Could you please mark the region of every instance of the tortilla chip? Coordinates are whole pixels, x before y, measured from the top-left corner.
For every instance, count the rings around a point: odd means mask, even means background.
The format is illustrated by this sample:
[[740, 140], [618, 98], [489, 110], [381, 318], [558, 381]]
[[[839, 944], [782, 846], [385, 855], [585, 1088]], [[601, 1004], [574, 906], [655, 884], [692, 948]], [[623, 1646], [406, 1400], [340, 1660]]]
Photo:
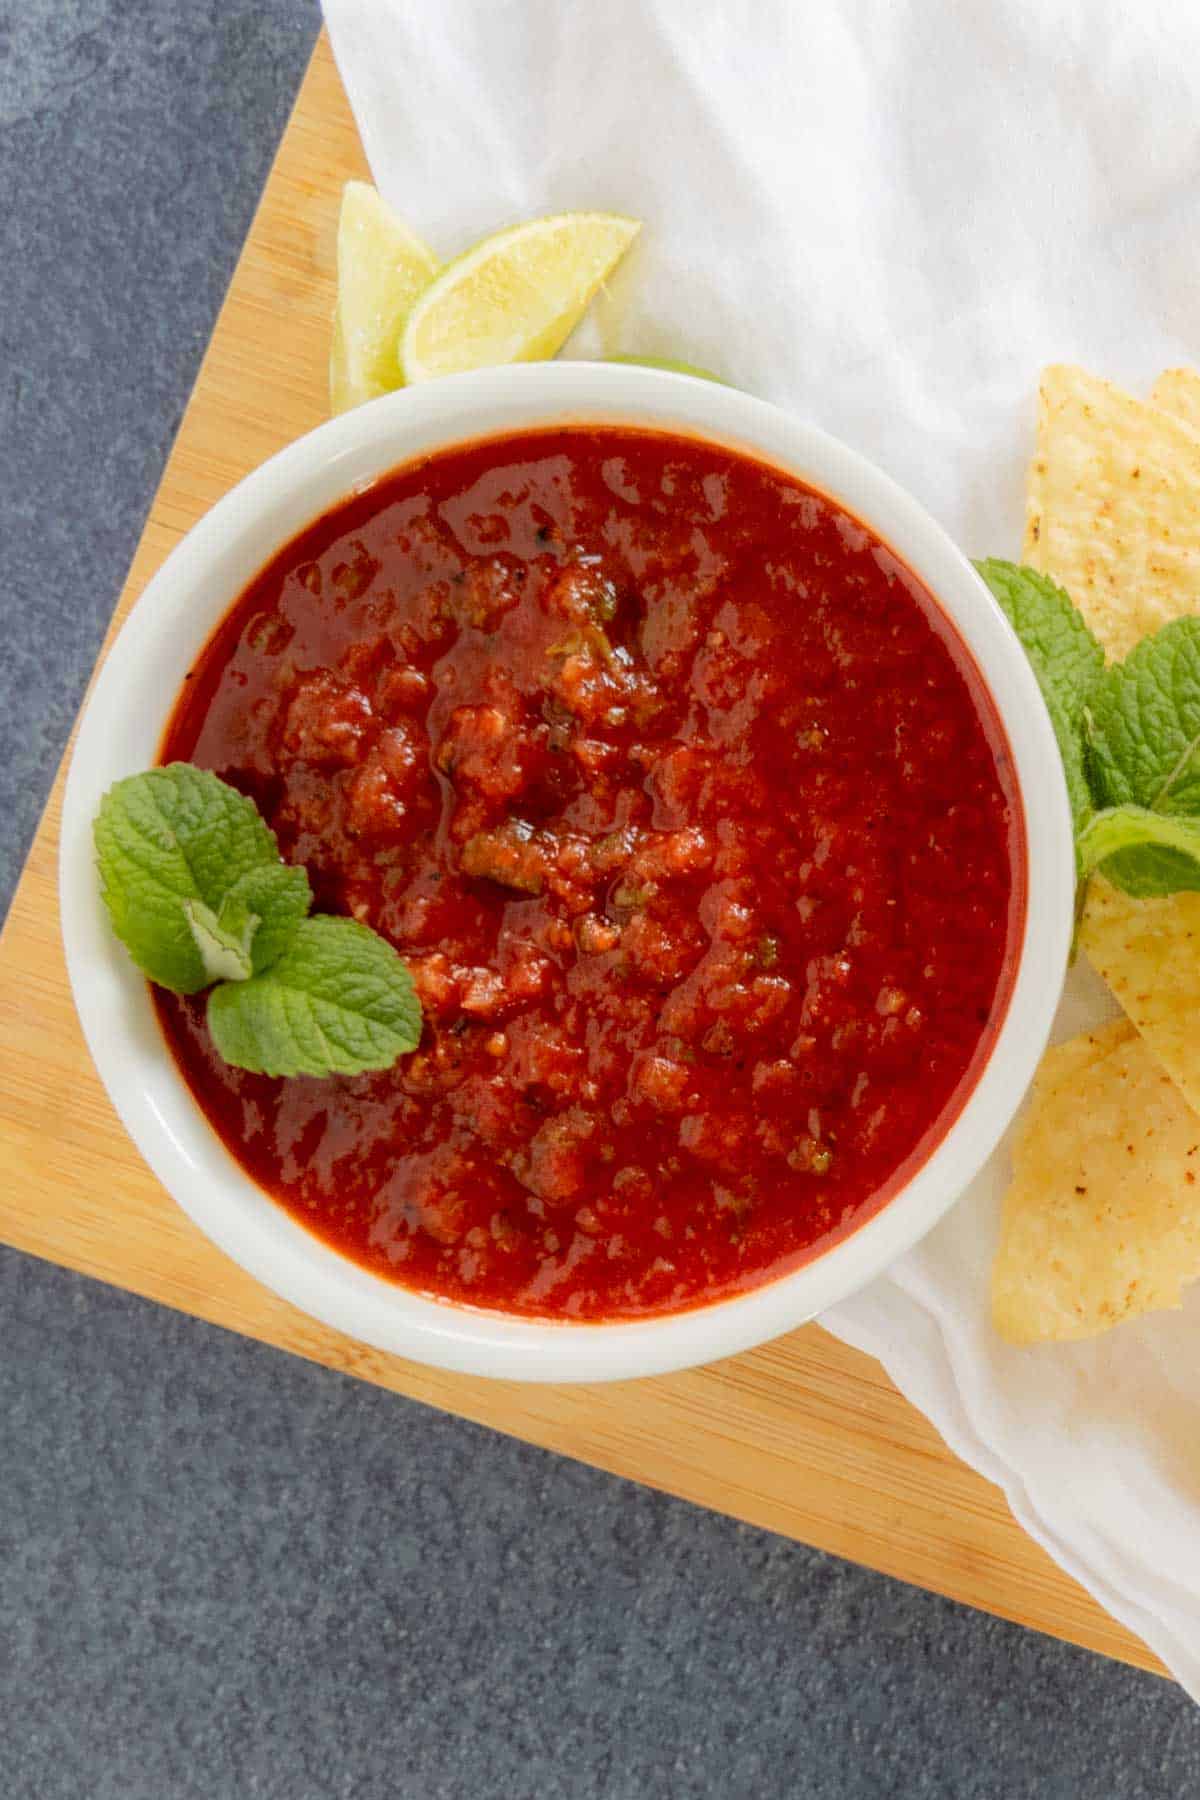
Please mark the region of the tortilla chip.
[[1155, 382], [1149, 397], [1151, 405], [1172, 413], [1190, 426], [1193, 430], [1200, 431], [1200, 374], [1189, 368], [1177, 368], [1164, 371]]
[[1119, 1019], [1048, 1051], [1034, 1085], [1031, 1104], [1014, 1148], [1014, 1179], [1006, 1197], [992, 1284], [993, 1319], [999, 1333], [1014, 1344], [1083, 1339], [1145, 1312], [1179, 1306], [1184, 1284], [1200, 1275], [1200, 1121], [1127, 1020]]
[[1200, 433], [1169, 412], [1140, 401], [1114, 385], [1075, 367], [1057, 364], [1044, 371], [1040, 388], [1037, 450], [1028, 481], [1024, 561], [1057, 580], [1070, 593], [1111, 658], [1122, 658], [1142, 637], [1181, 615], [1200, 613]]
[[1080, 931], [1080, 946], [1191, 1106], [1200, 1111], [1200, 893], [1186, 892], [1160, 898], [1134, 899], [1098, 877], [1091, 883]]

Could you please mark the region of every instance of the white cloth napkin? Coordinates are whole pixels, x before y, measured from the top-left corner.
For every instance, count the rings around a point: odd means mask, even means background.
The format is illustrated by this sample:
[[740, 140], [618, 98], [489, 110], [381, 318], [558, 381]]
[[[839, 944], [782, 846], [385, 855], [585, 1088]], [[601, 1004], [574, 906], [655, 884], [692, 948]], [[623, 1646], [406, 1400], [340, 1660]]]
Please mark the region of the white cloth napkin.
[[[336, 54], [378, 186], [443, 256], [508, 220], [561, 209], [606, 208], [644, 218], [643, 238], [566, 353], [655, 353], [700, 364], [819, 423], [880, 463], [915, 493], [972, 555], [1017, 553], [1037, 374], [1049, 360], [1077, 360], [1142, 392], [1162, 366], [1200, 360], [1200, 10], [1161, 0], [753, 0], [324, 0]], [[986, 1283], [1004, 1171], [1003, 1152], [936, 1233], [875, 1286], [825, 1317], [830, 1330], [877, 1357], [958, 1454], [1001, 1486], [1025, 1527], [1200, 1695], [1200, 1293], [1178, 1314], [1160, 1315], [1087, 1345], [1018, 1352], [999, 1344], [987, 1324]], [[1103, 1014], [1105, 999], [1081, 976], [1072, 977], [1061, 1035]]]

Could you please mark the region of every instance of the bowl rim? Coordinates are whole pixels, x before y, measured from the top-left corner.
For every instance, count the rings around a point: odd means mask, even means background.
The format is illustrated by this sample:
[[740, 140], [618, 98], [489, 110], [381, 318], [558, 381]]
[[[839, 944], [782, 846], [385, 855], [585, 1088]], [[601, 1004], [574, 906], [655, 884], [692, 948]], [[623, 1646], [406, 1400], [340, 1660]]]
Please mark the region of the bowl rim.
[[[1066, 786], [1050, 720], [1025, 654], [986, 585], [939, 524], [899, 484], [845, 444], [768, 402], [694, 377], [626, 364], [558, 362], [483, 370], [404, 389], [318, 426], [271, 457], [221, 498], [172, 550], [134, 605], [102, 662], [83, 709], [64, 794], [59, 863], [61, 924], [68, 972], [85, 1039], [107, 1092], [137, 1148], [173, 1198], [212, 1241], [271, 1290], [319, 1320], [374, 1347], [456, 1372], [535, 1381], [608, 1380], [663, 1373], [729, 1356], [795, 1328], [865, 1286], [939, 1221], [990, 1156], [1025, 1092], [1048, 1036], [1064, 975], [1073, 925], [1074, 859]], [[340, 499], [430, 451], [543, 426], [612, 423], [703, 438], [767, 462], [837, 500], [879, 536], [921, 579], [969, 648], [1006, 731], [1025, 822], [1026, 907], [1007, 1012], [986, 1060], [943, 1137], [891, 1198], [835, 1245], [789, 1273], [737, 1296], [645, 1320], [596, 1322], [526, 1319], [423, 1296], [368, 1272], [316, 1238], [252, 1181], [213, 1131], [166, 1050], [146, 984], [111, 936], [94, 876], [91, 824], [101, 795], [115, 779], [151, 765], [186, 671], [220, 619], [277, 549]], [[152, 706], [129, 705], [138, 693], [156, 696]]]

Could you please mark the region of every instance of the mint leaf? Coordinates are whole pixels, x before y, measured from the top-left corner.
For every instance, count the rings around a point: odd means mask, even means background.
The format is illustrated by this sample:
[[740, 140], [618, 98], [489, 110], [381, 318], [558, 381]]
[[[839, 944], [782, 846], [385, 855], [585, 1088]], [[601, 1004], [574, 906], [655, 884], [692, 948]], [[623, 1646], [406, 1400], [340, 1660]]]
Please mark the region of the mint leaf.
[[1138, 644], [1124, 661], [1109, 670], [1093, 697], [1091, 708], [1091, 758], [1096, 791], [1107, 804], [1133, 803], [1157, 811], [1189, 815], [1200, 814], [1200, 618], [1186, 617], [1172, 622]]
[[182, 905], [209, 981], [247, 979], [254, 973], [250, 947], [261, 920], [241, 901], [227, 899], [218, 916], [200, 900], [185, 900]]
[[1094, 808], [1087, 775], [1082, 731], [1085, 709], [1104, 672], [1104, 651], [1066, 592], [1046, 576], [1024, 566], [990, 557], [975, 564], [1020, 640], [1036, 676], [1058, 741], [1076, 833], [1081, 830]]
[[350, 1074], [390, 1067], [398, 1057], [415, 1049], [422, 1033], [420, 1010], [408, 971], [393, 946], [362, 924], [341, 917], [317, 916], [302, 920], [281, 956], [262, 974], [214, 988], [207, 1006], [208, 1025], [216, 1048], [227, 1062], [251, 1071], [276, 1076]]
[[1125, 804], [1096, 812], [1081, 833], [1077, 845], [1081, 875], [1084, 879], [1098, 867], [1111, 879], [1124, 872], [1117, 884], [1133, 895], [1162, 895], [1186, 889], [1200, 890], [1200, 819], [1160, 813], [1135, 805]]
[[253, 973], [262, 972], [276, 960], [293, 936], [296, 926], [307, 915], [311, 900], [311, 890], [306, 870], [277, 861], [248, 870], [229, 890], [222, 909], [241, 906], [260, 921], [250, 944]]
[[223, 905], [236, 899], [261, 920], [249, 949], [255, 970], [280, 953], [310, 901], [307, 875], [281, 864], [276, 839], [250, 800], [209, 772], [178, 762], [119, 781], [104, 797], [94, 827], [102, 896], [115, 931], [147, 977], [181, 994], [199, 991], [213, 980], [184, 903], [199, 903], [219, 920]]
[[[1124, 662], [1108, 670], [1090, 705], [1090, 769], [1098, 804], [1109, 807], [1132, 806], [1157, 814], [1188, 817], [1200, 815], [1200, 619], [1190, 617], [1174, 621], [1137, 645]], [[1131, 895], [1158, 894], [1200, 886], [1189, 859], [1173, 847], [1146, 838], [1139, 849], [1118, 857], [1104, 872]]]

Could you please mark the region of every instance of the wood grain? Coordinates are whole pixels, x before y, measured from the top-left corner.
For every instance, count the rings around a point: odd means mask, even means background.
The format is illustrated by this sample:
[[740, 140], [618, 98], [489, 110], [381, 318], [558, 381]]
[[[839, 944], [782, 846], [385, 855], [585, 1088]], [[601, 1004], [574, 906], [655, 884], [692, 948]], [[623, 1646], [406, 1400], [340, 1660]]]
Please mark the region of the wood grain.
[[[266, 1291], [210, 1246], [152, 1178], [125, 1136], [90, 1065], [74, 1015], [60, 948], [55, 883], [61, 773], [34, 843], [0, 946], [0, 1238], [9, 1244], [396, 1391], [1145, 1668], [1161, 1668], [1142, 1644], [1114, 1621], [1021, 1532], [998, 1491], [952, 1457], [929, 1424], [901, 1398], [878, 1365], [810, 1326], [750, 1355], [678, 1376], [597, 1388], [529, 1388], [444, 1375], [377, 1353], [310, 1320]], [[300, 94], [117, 608], [119, 620], [180, 536], [242, 475], [323, 417], [337, 199], [344, 180], [367, 171], [328, 45], [322, 38]]]

